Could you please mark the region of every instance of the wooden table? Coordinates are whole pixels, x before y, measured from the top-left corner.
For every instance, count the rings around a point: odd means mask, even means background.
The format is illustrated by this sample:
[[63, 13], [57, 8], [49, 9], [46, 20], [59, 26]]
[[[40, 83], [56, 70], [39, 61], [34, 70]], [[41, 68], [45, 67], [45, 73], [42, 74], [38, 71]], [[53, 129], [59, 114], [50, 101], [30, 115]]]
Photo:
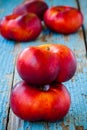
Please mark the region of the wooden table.
[[[1, 35], [0, 38], [0, 130], [87, 130], [87, 60], [86, 56], [87, 46], [87, 0], [46, 0], [49, 6], [58, 5], [68, 5], [79, 8], [82, 12], [84, 16], [84, 22], [83, 26], [79, 29], [79, 31], [74, 34], [68, 35], [67, 36], [51, 32], [46, 28], [44, 29], [42, 33], [37, 39], [37, 40], [25, 43], [24, 42], [18, 43], [4, 39]], [[17, 73], [15, 65], [17, 56], [21, 50], [23, 50], [26, 46], [45, 44], [43, 43], [59, 43], [64, 44], [71, 48], [74, 52], [76, 56], [78, 64], [77, 70], [75, 76], [69, 81], [65, 83], [64, 83], [68, 89], [71, 95], [71, 105], [70, 110], [66, 116], [63, 120], [52, 123], [44, 122], [27, 122], [20, 119], [15, 116], [12, 112], [9, 105], [9, 98], [11, 90], [11, 87], [20, 80], [19, 76]], [[11, 13], [14, 7], [15, 7], [23, 1], [21, 0], [0, 0], [0, 19], [6, 15], [7, 15]]]

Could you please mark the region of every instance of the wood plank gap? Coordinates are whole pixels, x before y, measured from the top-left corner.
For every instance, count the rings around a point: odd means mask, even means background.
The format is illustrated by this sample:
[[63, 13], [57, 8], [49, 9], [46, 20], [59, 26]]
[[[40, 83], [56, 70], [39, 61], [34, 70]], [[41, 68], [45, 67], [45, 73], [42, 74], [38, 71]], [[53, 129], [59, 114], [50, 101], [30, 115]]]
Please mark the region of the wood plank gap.
[[8, 126], [9, 119], [10, 107], [10, 103], [9, 105], [7, 117], [6, 125], [6, 129], [4, 130], [7, 130]]
[[[5, 130], [9, 129], [8, 128], [9, 119], [10, 113], [10, 103], [7, 105], [9, 105], [8, 110], [7, 119], [6, 123], [6, 127]], [[11, 89], [12, 89], [14, 81], [15, 71], [15, 64], [14, 66], [13, 74], [12, 78]], [[15, 60], [14, 65], [16, 62], [16, 57]], [[10, 95], [9, 98], [10, 100]], [[11, 91], [10, 90], [10, 92], [11, 92]]]
[[49, 123], [47, 121], [45, 125], [46, 130], [50, 130]]
[[[85, 28], [84, 30], [84, 25], [82, 25], [83, 36], [85, 45], [86, 53], [86, 59], [87, 57], [87, 48], [86, 37]], [[81, 11], [81, 6], [80, 8], [79, 0], [76, 0], [77, 4], [79, 10]]]
[[79, 0], [76, 0], [77, 4], [79, 10], [81, 10], [79, 2]]
[[86, 35], [84, 27], [84, 25], [82, 25], [83, 35], [85, 45], [86, 51], [86, 59], [87, 57], [87, 46], [86, 39]]

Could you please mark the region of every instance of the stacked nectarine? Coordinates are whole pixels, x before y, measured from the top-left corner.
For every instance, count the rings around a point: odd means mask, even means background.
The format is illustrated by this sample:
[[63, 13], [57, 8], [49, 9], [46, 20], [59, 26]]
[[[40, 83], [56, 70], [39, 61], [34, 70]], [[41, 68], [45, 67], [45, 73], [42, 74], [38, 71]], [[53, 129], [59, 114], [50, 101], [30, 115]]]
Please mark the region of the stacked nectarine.
[[[25, 49], [19, 54], [17, 61], [17, 70], [19, 74], [22, 79], [23, 80], [16, 84], [12, 90], [10, 97], [10, 105], [14, 113], [19, 117], [25, 120], [32, 121], [44, 120], [47, 121], [55, 121], [61, 119], [66, 115], [69, 110], [70, 106], [70, 95], [67, 89], [67, 88], [61, 83], [69, 80], [74, 76], [76, 69], [77, 64], [76, 63], [76, 59], [71, 49], [64, 45], [58, 44], [43, 44], [45, 45], [36, 46], [32, 46]], [[4, 17], [0, 22], [0, 32], [2, 36], [8, 39], [10, 39], [18, 41], [28, 41], [36, 39], [38, 37], [42, 30], [42, 23], [41, 25], [42, 20], [43, 20], [46, 26], [53, 31], [58, 32], [56, 33], [68, 34], [76, 32], [81, 26], [83, 22], [83, 17], [81, 12], [77, 9], [73, 7], [65, 6], [56, 6], [48, 8], [48, 6], [44, 1], [38, 0], [27, 0], [27, 1], [21, 4], [14, 9], [12, 14]]]
[[12, 90], [10, 98], [10, 105], [14, 113], [19, 117], [25, 120], [32, 121], [44, 120], [47, 121], [55, 121], [61, 119], [66, 115], [69, 110], [70, 106], [70, 95], [68, 91], [65, 86], [61, 83], [71, 79], [75, 73], [77, 64], [76, 63], [76, 59], [71, 49], [64, 45], [58, 44], [43, 44], [45, 45], [36, 46], [32, 46], [24, 49], [19, 55], [17, 59], [17, 70], [20, 76], [20, 77], [24, 80], [16, 84]]
[[11, 93], [10, 100], [10, 105], [14, 113], [20, 118], [27, 121], [39, 121], [43, 120], [44, 121], [48, 121], [53, 122], [63, 118], [67, 113], [70, 107], [70, 95], [68, 91], [63, 84], [51, 84], [43, 86], [43, 90], [41, 90], [36, 86], [32, 86], [23, 81], [22, 81], [15, 85]]

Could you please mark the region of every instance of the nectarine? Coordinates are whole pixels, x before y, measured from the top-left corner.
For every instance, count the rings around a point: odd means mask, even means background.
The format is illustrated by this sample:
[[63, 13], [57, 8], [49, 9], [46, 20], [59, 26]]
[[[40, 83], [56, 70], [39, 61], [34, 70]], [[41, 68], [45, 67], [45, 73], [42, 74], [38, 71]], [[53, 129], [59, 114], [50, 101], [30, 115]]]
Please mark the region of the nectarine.
[[12, 90], [10, 97], [10, 104], [11, 108], [16, 115], [20, 118], [29, 121], [37, 121], [41, 120], [48, 121], [52, 121], [50, 122], [56, 121], [61, 119], [68, 113], [70, 106], [70, 95], [68, 91], [63, 84], [58, 84], [44, 85], [46, 86], [42, 87], [43, 89], [44, 90], [39, 90], [41, 89], [35, 86], [31, 87], [33, 86], [27, 85], [24, 81], [20, 81], [22, 82], [17, 83]]
[[0, 22], [0, 32], [2, 36], [8, 39], [14, 40], [17, 41], [27, 41], [34, 40], [38, 37], [42, 30], [42, 27], [40, 19], [34, 14], [30, 13], [21, 15], [16, 14], [12, 14], [4, 17]]
[[68, 34], [76, 32], [81, 26], [83, 23], [83, 16], [81, 12], [82, 11], [80, 11], [77, 9], [73, 7], [65, 6], [52, 6], [54, 7], [49, 7], [51, 8], [47, 9], [44, 15], [44, 21], [47, 27], [52, 30], [56, 32], [64, 34]]

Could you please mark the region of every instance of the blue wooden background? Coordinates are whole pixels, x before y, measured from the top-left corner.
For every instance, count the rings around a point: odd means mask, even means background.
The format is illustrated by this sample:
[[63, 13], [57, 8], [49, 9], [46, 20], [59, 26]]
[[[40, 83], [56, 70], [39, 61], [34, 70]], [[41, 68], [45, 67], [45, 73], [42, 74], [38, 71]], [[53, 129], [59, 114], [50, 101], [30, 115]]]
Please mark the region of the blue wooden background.
[[[0, 130], [87, 130], [87, 60], [86, 56], [87, 46], [87, 0], [46, 0], [49, 6], [58, 5], [69, 5], [78, 8], [82, 11], [84, 18], [84, 22], [83, 26], [79, 29], [79, 31], [74, 34], [68, 35], [67, 36], [55, 33], [50, 32], [47, 28], [44, 28], [43, 32], [41, 34], [37, 39], [36, 41], [33, 41], [25, 43], [21, 42], [22, 43], [15, 43], [17, 42], [7, 40], [0, 36]], [[69, 81], [65, 83], [64, 83], [71, 95], [71, 105], [70, 110], [64, 119], [60, 121], [54, 122], [56, 123], [40, 122], [32, 122], [34, 123], [24, 121], [18, 118], [14, 115], [10, 109], [9, 104], [9, 96], [11, 91], [11, 87], [20, 80], [19, 76], [17, 73], [15, 66], [17, 56], [21, 50], [23, 50], [26, 46], [45, 44], [43, 43], [59, 43], [64, 44], [71, 48], [74, 52], [76, 56], [78, 64], [77, 70], [75, 76]], [[8, 15], [12, 13], [13, 8], [20, 4], [24, 0], [0, 0], [0, 19], [6, 15]]]

